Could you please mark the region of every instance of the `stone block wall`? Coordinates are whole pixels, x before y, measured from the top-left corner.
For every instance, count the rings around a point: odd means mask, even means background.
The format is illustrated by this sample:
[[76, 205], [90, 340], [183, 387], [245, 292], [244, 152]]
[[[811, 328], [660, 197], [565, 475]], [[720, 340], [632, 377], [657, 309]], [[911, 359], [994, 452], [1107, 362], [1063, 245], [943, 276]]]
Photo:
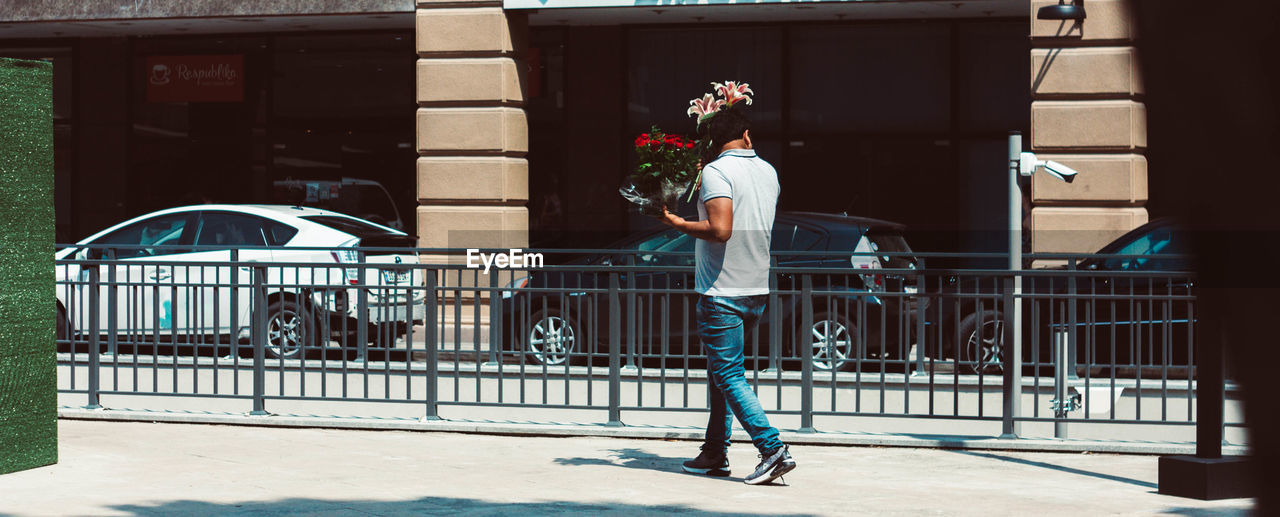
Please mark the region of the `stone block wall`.
[[1042, 158], [1057, 161], [1076, 169], [1080, 174], [1070, 185], [1044, 174], [1036, 174], [1031, 181], [1031, 202], [1032, 250], [1038, 252], [1093, 252], [1130, 229], [1147, 222], [1148, 179], [1146, 110], [1142, 100], [1145, 89], [1134, 43], [1137, 37], [1130, 0], [1091, 0], [1086, 3], [1087, 17], [1083, 22], [1038, 20], [1034, 17], [1038, 9], [1057, 0], [1032, 0], [1030, 6], [1032, 52], [1030, 85], [1032, 94], [1030, 148]]

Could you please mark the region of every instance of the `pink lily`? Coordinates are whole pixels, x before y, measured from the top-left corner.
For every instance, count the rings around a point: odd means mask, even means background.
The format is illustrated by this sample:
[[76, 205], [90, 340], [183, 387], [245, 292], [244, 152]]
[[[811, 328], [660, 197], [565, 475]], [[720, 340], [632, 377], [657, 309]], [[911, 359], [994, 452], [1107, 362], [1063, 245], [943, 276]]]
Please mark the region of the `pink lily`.
[[725, 102], [731, 106], [741, 100], [745, 100], [747, 105], [753, 104], [750, 95], [755, 94], [749, 87], [748, 83], [739, 83], [735, 81], [727, 81], [724, 83], [711, 83], [719, 95], [724, 98]]
[[688, 116], [696, 116], [699, 122], [708, 116], [715, 113], [724, 103], [724, 101], [716, 99], [710, 94], [705, 94], [701, 99], [694, 99], [689, 102], [691, 106], [687, 111]]

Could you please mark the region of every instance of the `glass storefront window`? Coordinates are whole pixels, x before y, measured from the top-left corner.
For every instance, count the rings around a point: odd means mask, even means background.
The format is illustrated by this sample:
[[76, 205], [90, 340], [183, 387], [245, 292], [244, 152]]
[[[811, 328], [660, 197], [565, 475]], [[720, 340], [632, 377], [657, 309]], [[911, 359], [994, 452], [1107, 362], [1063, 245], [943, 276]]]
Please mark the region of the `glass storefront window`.
[[711, 91], [710, 81], [721, 82], [731, 80], [748, 82], [756, 93], [751, 108], [754, 133], [776, 135], [780, 129], [783, 93], [782, 66], [782, 30], [778, 28], [713, 29], [647, 29], [630, 31], [628, 53], [629, 84], [628, 127], [635, 134], [647, 130], [652, 123], [667, 131], [683, 133], [692, 133], [696, 122], [686, 114], [689, 101]]
[[792, 31], [789, 59], [790, 75], [791, 130], [802, 133], [815, 132], [946, 132], [949, 126], [951, 77], [949, 43], [949, 26], [942, 24], [913, 25], [890, 24], [886, 25], [818, 27]]

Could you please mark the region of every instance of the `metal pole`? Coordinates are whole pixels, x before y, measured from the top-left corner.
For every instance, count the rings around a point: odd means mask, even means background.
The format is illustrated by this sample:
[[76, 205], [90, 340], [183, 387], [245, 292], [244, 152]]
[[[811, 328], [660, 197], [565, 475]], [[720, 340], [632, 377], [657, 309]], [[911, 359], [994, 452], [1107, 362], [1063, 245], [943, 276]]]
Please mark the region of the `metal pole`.
[[[89, 365], [87, 386], [88, 400], [85, 409], [101, 409], [100, 400], [100, 363], [99, 358], [100, 336], [100, 268], [99, 264], [91, 264], [88, 271], [89, 281], [89, 336], [88, 361]], [[72, 349], [74, 358], [75, 343], [73, 339]]]
[[1021, 329], [1022, 311], [1021, 291], [1022, 235], [1022, 192], [1019, 184], [1022, 141], [1021, 132], [1014, 131], [1009, 133], [1008, 146], [1008, 188], [1009, 268], [1011, 276], [1006, 289], [1005, 304], [1005, 334], [1002, 348], [1003, 388], [1002, 438], [1016, 438], [1020, 434], [1021, 394], [1022, 377], [1021, 373], [1022, 335]]
[[268, 313], [267, 309], [266, 276], [266, 268], [262, 266], [253, 266], [252, 279], [253, 298], [251, 328], [251, 340], [254, 352], [253, 367], [253, 409], [250, 414], [259, 416], [269, 414], [264, 408], [265, 392], [265, 352], [267, 337]]
[[424, 316], [424, 324], [426, 355], [426, 414], [422, 420], [439, 420], [438, 411], [438, 351], [436, 317], [437, 304], [436, 271], [432, 270], [426, 270], [425, 279], [426, 294]]
[[800, 428], [797, 432], [811, 433], [815, 432], [813, 424], [813, 366], [812, 362], [813, 346], [809, 343], [813, 325], [812, 276], [806, 273], [802, 277], [801, 301], [802, 305], [802, 322], [801, 331], [803, 338], [797, 340], [796, 346], [801, 348], [802, 367], [801, 418]]
[[618, 273], [610, 271], [608, 292], [609, 302], [609, 394], [608, 419], [607, 426], [618, 427], [623, 425], [620, 418], [620, 410], [621, 328], [620, 285]]

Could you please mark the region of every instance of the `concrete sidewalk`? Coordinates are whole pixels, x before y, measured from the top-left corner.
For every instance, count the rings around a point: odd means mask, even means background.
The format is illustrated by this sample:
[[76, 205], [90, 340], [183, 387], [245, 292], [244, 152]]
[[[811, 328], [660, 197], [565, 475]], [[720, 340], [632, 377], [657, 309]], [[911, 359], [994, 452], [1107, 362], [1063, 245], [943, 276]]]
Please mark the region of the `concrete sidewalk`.
[[746, 486], [740, 480], [758, 461], [750, 444], [737, 444], [730, 450], [734, 478], [710, 478], [680, 473], [679, 463], [697, 451], [695, 442], [585, 437], [562, 438], [501, 436], [436, 432], [367, 431], [61, 420], [59, 465], [0, 476], [0, 515], [526, 515], [533, 514], [916, 515], [1247, 515], [1252, 500], [1208, 502], [1157, 495], [1156, 456], [796, 445], [792, 451], [800, 467], [786, 478], [789, 486]]

